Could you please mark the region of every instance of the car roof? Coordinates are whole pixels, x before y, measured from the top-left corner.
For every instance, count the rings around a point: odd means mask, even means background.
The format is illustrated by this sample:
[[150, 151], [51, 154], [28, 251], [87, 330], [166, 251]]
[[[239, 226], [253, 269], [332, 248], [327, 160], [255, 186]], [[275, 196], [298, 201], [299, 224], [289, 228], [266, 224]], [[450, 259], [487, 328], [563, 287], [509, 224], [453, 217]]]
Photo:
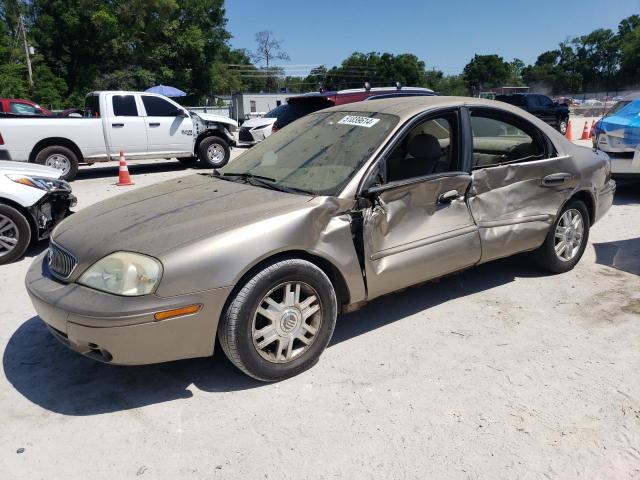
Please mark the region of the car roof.
[[624, 101], [630, 101], [640, 99], [640, 92], [635, 92], [624, 97], [623, 100]]
[[375, 101], [366, 101], [351, 103], [325, 109], [323, 112], [338, 111], [358, 112], [367, 113], [382, 113], [394, 115], [400, 117], [402, 122], [418, 114], [431, 109], [464, 106], [479, 106], [496, 108], [513, 113], [519, 116], [523, 116], [523, 110], [507, 103], [492, 100], [470, 97], [434, 96], [415, 96], [413, 97], [400, 97], [384, 99], [379, 99]]

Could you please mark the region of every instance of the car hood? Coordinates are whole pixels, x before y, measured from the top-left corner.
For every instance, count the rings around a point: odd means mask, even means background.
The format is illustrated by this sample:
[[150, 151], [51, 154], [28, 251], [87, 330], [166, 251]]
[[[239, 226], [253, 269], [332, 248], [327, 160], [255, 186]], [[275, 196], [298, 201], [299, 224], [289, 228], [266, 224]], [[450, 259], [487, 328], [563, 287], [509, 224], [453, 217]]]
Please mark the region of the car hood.
[[132, 251], [158, 257], [181, 246], [230, 229], [235, 226], [247, 224], [272, 214], [285, 212], [308, 203], [313, 197], [291, 194], [219, 179], [203, 174], [196, 174], [178, 179], [160, 183], [112, 198], [83, 209], [62, 222], [53, 233], [52, 240], [75, 255], [80, 264], [90, 264], [115, 251]]
[[5, 161], [0, 161], [0, 174], [10, 174], [29, 175], [57, 179], [62, 175], [60, 171], [53, 168], [42, 165], [25, 162]]
[[252, 128], [260, 126], [265, 126], [274, 124], [277, 119], [275, 118], [255, 117], [257, 118], [252, 118], [245, 121], [241, 127]]
[[200, 118], [204, 121], [209, 122], [214, 122], [226, 124], [231, 125], [237, 127], [238, 125], [236, 121], [228, 117], [223, 116], [219, 115], [200, 112], [191, 112]]

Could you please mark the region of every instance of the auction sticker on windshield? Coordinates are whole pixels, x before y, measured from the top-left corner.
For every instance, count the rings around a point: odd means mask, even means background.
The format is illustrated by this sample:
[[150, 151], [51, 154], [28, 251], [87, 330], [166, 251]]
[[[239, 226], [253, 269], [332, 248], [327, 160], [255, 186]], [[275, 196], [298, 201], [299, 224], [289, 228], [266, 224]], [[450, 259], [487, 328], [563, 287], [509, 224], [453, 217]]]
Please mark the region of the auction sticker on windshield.
[[380, 121], [380, 119], [353, 115], [347, 115], [336, 123], [341, 124], [359, 126], [369, 128], [371, 127]]

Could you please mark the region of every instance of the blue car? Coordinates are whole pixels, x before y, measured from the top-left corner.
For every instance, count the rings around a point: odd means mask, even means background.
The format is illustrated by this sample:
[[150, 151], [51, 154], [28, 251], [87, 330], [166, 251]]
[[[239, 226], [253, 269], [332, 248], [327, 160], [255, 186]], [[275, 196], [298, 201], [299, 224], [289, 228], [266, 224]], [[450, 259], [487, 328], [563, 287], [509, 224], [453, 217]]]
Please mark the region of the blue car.
[[593, 134], [594, 147], [607, 153], [620, 154], [634, 154], [632, 155], [615, 155], [612, 159], [612, 173], [619, 177], [626, 176], [640, 177], [640, 93], [630, 95], [616, 103], [606, 115], [595, 124]]

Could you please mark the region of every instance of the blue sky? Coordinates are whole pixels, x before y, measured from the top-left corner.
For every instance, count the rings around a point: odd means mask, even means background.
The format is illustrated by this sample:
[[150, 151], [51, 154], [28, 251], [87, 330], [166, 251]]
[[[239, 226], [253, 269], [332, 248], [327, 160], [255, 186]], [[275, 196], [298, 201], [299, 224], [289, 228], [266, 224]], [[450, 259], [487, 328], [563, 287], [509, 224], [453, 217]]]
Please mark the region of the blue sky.
[[540, 0], [533, 2], [488, 0], [483, 2], [476, 1], [378, 0], [307, 1], [273, 0], [227, 0], [225, 4], [229, 30], [233, 36], [231, 43], [234, 48], [254, 49], [254, 34], [261, 30], [272, 30], [292, 60], [278, 63], [294, 65], [323, 64], [330, 66], [338, 64], [354, 51], [370, 52], [413, 53], [426, 62], [428, 68], [434, 67], [450, 74], [459, 73], [475, 53], [482, 54], [496, 53], [508, 60], [516, 57], [533, 64], [539, 53], [556, 47], [559, 42], [568, 38], [588, 33], [597, 28], [610, 28], [615, 30], [620, 20], [635, 13], [640, 13], [640, 0]]

